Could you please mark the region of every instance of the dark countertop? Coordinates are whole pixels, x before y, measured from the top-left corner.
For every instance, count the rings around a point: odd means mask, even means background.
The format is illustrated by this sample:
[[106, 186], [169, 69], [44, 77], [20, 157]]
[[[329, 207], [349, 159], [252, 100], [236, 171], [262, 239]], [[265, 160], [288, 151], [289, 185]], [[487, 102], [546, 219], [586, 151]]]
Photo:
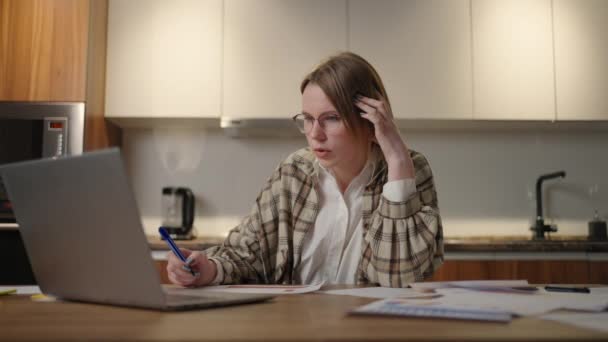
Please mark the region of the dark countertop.
[[608, 241], [588, 241], [586, 236], [561, 236], [539, 241], [531, 240], [530, 237], [518, 236], [506, 237], [472, 237], [446, 238], [444, 241], [444, 247], [446, 252], [608, 252]]
[[[482, 237], [446, 237], [444, 241], [444, 248], [446, 253], [455, 252], [568, 252], [608, 252], [608, 241], [587, 241], [585, 236], [566, 236], [552, 237], [551, 240], [539, 241], [534, 241], [525, 236], [502, 236], [498, 237], [484, 236]], [[220, 244], [224, 239], [224, 237], [205, 237], [192, 240], [175, 241], [180, 247], [197, 250], [202, 250]], [[147, 237], [152, 250], [167, 250], [169, 249], [165, 242], [156, 237]]]
[[[181, 248], [184, 248], [194, 250], [203, 250], [220, 244], [224, 241], [225, 237], [206, 237], [202, 238], [196, 238], [192, 240], [175, 240], [176, 244]], [[156, 251], [161, 250], [169, 250], [169, 248], [165, 241], [155, 236], [147, 236], [148, 241], [151, 249]]]

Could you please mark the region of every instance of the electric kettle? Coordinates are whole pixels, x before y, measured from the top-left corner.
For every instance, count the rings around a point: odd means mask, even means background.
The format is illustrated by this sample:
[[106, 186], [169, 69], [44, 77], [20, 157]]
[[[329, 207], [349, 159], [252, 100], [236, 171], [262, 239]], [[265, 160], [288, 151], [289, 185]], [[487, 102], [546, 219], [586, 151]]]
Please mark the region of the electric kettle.
[[164, 187], [162, 190], [162, 225], [173, 239], [178, 240], [188, 240], [193, 238], [192, 230], [194, 218], [194, 205], [195, 201], [193, 193], [189, 188], [179, 187]]

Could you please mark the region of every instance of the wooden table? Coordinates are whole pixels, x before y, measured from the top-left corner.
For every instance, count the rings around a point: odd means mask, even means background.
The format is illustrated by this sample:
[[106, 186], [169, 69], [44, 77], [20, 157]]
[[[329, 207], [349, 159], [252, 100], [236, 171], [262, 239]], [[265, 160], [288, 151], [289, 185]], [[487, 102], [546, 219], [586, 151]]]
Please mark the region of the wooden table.
[[534, 318], [516, 318], [510, 324], [430, 319], [351, 316], [345, 314], [348, 310], [369, 302], [373, 299], [312, 293], [300, 295], [287, 295], [278, 297], [269, 302], [196, 311], [167, 313], [109, 306], [68, 302], [32, 302], [28, 296], [0, 296], [0, 340], [12, 341], [35, 340], [105, 340], [137, 341], [145, 340], [164, 341], [187, 340], [219, 341], [423, 341], [537, 341], [608, 340], [607, 334]]

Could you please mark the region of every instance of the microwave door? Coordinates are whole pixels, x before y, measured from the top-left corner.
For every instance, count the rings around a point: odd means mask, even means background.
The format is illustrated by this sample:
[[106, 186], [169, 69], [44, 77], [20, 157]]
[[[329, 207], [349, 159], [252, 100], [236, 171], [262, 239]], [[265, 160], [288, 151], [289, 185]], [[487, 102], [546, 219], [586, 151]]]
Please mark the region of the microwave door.
[[22, 120], [0, 119], [0, 164], [10, 163], [39, 158], [42, 157], [43, 125], [43, 120]]

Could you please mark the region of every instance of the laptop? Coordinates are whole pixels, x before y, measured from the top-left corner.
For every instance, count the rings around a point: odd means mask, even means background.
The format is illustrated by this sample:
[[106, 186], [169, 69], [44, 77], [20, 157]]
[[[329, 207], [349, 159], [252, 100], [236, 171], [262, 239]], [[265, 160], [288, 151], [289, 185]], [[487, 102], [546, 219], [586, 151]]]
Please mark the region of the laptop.
[[164, 310], [179, 310], [222, 306], [263, 301], [270, 299], [272, 295], [207, 292], [204, 296], [196, 295], [172, 294], [160, 284], [160, 277], [156, 269], [124, 167], [119, 149], [115, 148], [76, 156], [63, 157], [56, 159], [42, 159], [11, 164], [0, 165], [0, 172], [19, 225], [19, 229], [36, 279], [43, 293], [69, 300]]

